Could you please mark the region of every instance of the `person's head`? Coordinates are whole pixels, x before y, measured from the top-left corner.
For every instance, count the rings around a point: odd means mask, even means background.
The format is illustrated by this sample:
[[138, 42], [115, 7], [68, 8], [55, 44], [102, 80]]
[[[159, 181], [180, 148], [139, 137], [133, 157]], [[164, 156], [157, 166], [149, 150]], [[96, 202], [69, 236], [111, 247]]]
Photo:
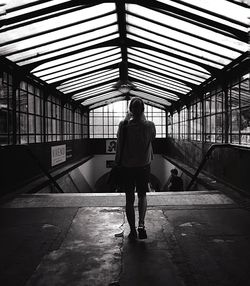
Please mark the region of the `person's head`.
[[173, 169], [171, 169], [171, 174], [175, 176], [179, 175], [178, 174], [178, 170], [175, 168]]
[[135, 118], [140, 118], [140, 117], [144, 111], [144, 103], [142, 99], [137, 97], [135, 97], [131, 100], [130, 104], [129, 109], [131, 113], [132, 113]]

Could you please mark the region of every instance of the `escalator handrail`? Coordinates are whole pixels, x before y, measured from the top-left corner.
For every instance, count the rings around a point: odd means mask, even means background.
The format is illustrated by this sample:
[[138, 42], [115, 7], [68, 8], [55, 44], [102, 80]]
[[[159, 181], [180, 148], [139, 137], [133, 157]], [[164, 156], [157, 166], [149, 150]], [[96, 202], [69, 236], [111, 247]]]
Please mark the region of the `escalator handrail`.
[[198, 176], [203, 168], [205, 164], [210, 157], [212, 153], [215, 149], [224, 148], [237, 149], [246, 151], [250, 151], [250, 147], [245, 146], [241, 146], [228, 143], [216, 143], [212, 145], [211, 145], [204, 156], [200, 164], [192, 178], [189, 184], [186, 189], [187, 191], [190, 190], [193, 184], [196, 180]]
[[[36, 164], [43, 173], [48, 177], [49, 181], [50, 182], [55, 186], [59, 193], [65, 193], [56, 181], [46, 169], [40, 161], [39, 159], [32, 151], [29, 147], [28, 145], [22, 144], [23, 145], [18, 145], [19, 149], [20, 147], [24, 149], [25, 149]], [[7, 146], [1, 146], [1, 150], [7, 147], [8, 149], [9, 145]]]

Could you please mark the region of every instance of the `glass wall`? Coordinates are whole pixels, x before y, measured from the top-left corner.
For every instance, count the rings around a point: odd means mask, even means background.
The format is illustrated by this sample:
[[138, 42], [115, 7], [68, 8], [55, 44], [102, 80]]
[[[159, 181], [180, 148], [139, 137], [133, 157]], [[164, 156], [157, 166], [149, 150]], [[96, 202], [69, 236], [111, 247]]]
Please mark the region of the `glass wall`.
[[180, 139], [182, 139], [183, 140], [188, 139], [188, 109], [185, 107], [183, 107], [180, 112], [179, 120], [180, 124]]
[[[90, 126], [90, 138], [116, 138], [118, 129], [119, 122], [125, 118], [129, 103], [130, 102], [124, 101], [119, 101], [90, 111], [89, 119], [90, 121], [89, 128]], [[161, 138], [166, 137], [166, 114], [163, 110], [145, 104], [145, 115], [147, 119], [154, 122], [156, 127], [156, 137]]]
[[202, 102], [198, 101], [196, 102], [190, 106], [190, 121], [189, 119], [190, 125], [190, 139], [200, 141], [202, 138], [202, 114], [201, 103]]
[[46, 133], [46, 140], [47, 142], [56, 141], [62, 140], [61, 135], [61, 104], [60, 99], [54, 96], [50, 95], [49, 95], [45, 103], [46, 106], [45, 111], [46, 109], [45, 116], [46, 128], [47, 132]]
[[41, 91], [25, 81], [21, 81], [19, 87], [19, 88], [16, 92], [16, 123], [17, 132], [16, 130], [17, 138], [17, 143], [20, 144], [31, 143], [42, 142], [43, 138], [42, 139], [43, 121], [43, 97]]
[[[18, 84], [18, 88], [14, 92], [13, 83], [13, 76], [7, 72], [3, 72], [0, 77], [0, 145], [37, 143], [86, 138], [88, 137], [88, 114], [86, 110], [85, 112], [79, 107], [73, 109], [72, 104], [67, 103], [62, 107], [60, 95], [45, 94], [45, 90], [43, 88], [31, 83], [27, 81], [22, 81]], [[16, 138], [14, 142], [14, 134]], [[13, 94], [15, 95], [13, 99]]]
[[204, 112], [205, 120], [204, 118], [205, 124], [204, 128], [205, 130], [205, 141], [208, 142], [216, 142], [220, 143], [225, 142], [225, 107], [224, 105], [225, 97], [222, 90], [218, 89], [219, 90], [212, 91], [211, 93], [207, 93], [205, 96]]
[[176, 112], [173, 114], [172, 121], [172, 126], [173, 124], [172, 130], [172, 134], [173, 138], [178, 139], [179, 139], [179, 114], [180, 113]]
[[13, 104], [13, 79], [11, 75], [5, 72], [3, 72], [0, 76], [0, 145], [3, 145], [12, 144], [13, 140], [13, 114], [12, 110]]
[[239, 81], [231, 85], [229, 91], [229, 110], [230, 114], [229, 131], [229, 136], [230, 142], [235, 143], [244, 144], [250, 145], [250, 92], [249, 75], [245, 75], [247, 76], [242, 77]]
[[[239, 79], [231, 83], [225, 91], [220, 86], [204, 95], [203, 100], [192, 102], [188, 111], [184, 106], [178, 114], [177, 110], [169, 120], [168, 127], [171, 132], [168, 132], [168, 136], [177, 139], [187, 139], [186, 131], [189, 127], [191, 131], [187, 133], [190, 135], [190, 140], [217, 143], [222, 143], [226, 142], [245, 145], [250, 145], [250, 75], [246, 74]], [[229, 126], [229, 130], [226, 130], [226, 126]], [[204, 139], [202, 138], [202, 134], [204, 134]], [[226, 121], [228, 117], [228, 123]]]
[[156, 138], [165, 138], [166, 136], [166, 112], [161, 109], [145, 104], [145, 110], [144, 112], [147, 119], [148, 120], [154, 122], [156, 130]]

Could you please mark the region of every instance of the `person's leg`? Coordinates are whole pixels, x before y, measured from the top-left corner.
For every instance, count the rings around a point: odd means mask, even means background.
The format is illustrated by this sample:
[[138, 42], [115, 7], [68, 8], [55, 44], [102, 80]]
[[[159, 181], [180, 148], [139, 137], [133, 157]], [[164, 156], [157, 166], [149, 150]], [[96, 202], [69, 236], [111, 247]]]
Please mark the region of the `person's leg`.
[[130, 191], [128, 192], [127, 190], [126, 195], [126, 214], [129, 226], [130, 226], [130, 230], [134, 232], [136, 230], [135, 225], [135, 213], [134, 206], [135, 196], [134, 192]]
[[147, 234], [145, 228], [145, 219], [147, 208], [147, 198], [146, 193], [147, 193], [149, 189], [148, 188], [150, 176], [150, 167], [149, 165], [139, 169], [136, 179], [136, 186], [138, 194], [138, 203], [139, 221], [138, 228], [139, 238], [141, 239], [145, 239], [147, 238]]
[[138, 204], [139, 220], [139, 227], [144, 227], [145, 222], [145, 218], [147, 207], [147, 198], [146, 193], [144, 194], [145, 193], [138, 195]]
[[130, 232], [129, 237], [130, 239], [134, 239], [137, 238], [137, 234], [135, 224], [135, 212], [134, 207], [135, 195], [134, 191], [135, 187], [134, 179], [132, 170], [128, 168], [125, 168], [124, 171], [124, 185], [126, 196], [126, 205], [125, 207], [127, 220], [130, 227]]

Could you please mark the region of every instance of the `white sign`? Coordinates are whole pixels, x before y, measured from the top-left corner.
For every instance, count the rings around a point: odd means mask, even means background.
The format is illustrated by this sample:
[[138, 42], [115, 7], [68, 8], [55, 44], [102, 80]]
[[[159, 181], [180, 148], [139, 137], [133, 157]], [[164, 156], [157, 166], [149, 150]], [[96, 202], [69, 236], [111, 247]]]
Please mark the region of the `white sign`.
[[106, 153], [116, 153], [116, 148], [117, 140], [112, 140], [108, 139], [110, 140], [106, 140]]
[[52, 146], [51, 149], [51, 166], [54, 166], [66, 161], [66, 145], [58, 145], [56, 146]]

